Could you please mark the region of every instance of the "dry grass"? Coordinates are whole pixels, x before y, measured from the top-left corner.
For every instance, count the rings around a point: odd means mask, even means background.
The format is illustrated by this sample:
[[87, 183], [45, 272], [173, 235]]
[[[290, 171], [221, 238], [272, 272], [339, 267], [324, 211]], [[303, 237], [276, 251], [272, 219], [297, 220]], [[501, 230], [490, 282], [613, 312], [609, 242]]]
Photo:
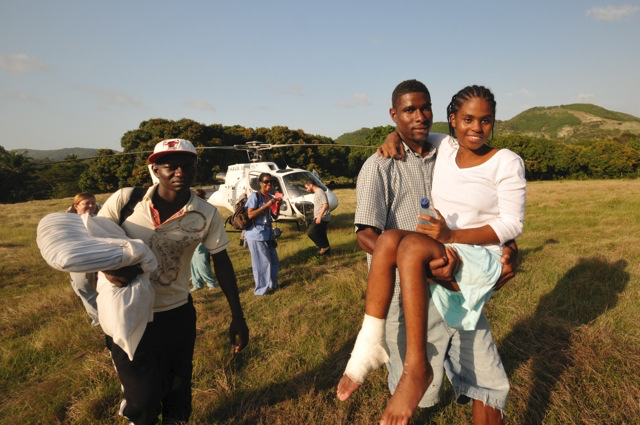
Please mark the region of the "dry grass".
[[[522, 261], [517, 278], [496, 295], [486, 310], [512, 386], [505, 423], [578, 424], [635, 423], [640, 415], [640, 333], [636, 324], [640, 311], [640, 251], [637, 241], [640, 230], [640, 181], [537, 182], [529, 185], [525, 234], [519, 240]], [[268, 298], [253, 297], [249, 252], [236, 244], [239, 234], [231, 231], [231, 253], [252, 338], [249, 348], [234, 358], [230, 357], [226, 332], [229, 320], [228, 309], [220, 291], [200, 291], [194, 296], [199, 319], [194, 366], [194, 394], [192, 423], [249, 424], [375, 424], [388, 398], [384, 370], [377, 371], [349, 403], [337, 402], [334, 390], [348, 357], [363, 313], [366, 264], [353, 235], [354, 190], [337, 190], [341, 205], [334, 213], [329, 236], [335, 254], [330, 258], [316, 258], [311, 242], [291, 224], [281, 224], [284, 232], [279, 245], [282, 290]], [[89, 327], [89, 321], [65, 274], [51, 270], [40, 257], [35, 242], [35, 228], [39, 219], [48, 212], [64, 210], [69, 199], [0, 206], [0, 256], [0, 423], [125, 423], [116, 418], [120, 389], [99, 330]], [[471, 422], [471, 408], [455, 405], [451, 388], [447, 387], [441, 405], [417, 412], [412, 423], [463, 424]]]

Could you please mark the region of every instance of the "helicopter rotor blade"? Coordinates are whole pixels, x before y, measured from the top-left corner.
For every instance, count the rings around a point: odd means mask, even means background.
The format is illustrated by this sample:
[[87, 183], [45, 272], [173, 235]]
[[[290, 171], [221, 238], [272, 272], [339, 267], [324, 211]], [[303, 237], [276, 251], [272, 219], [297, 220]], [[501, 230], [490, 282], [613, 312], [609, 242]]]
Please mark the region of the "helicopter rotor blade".
[[307, 144], [301, 143], [303, 144], [278, 144], [268, 145], [272, 148], [298, 147], [354, 147], [371, 148], [375, 148], [375, 146], [363, 145], [336, 144]]
[[[307, 143], [293, 144], [269, 144], [257, 142], [249, 142], [248, 144], [225, 146], [196, 146], [197, 150], [219, 149], [220, 150], [251, 151], [260, 151], [269, 150], [275, 148], [302, 147], [333, 147], [366, 148], [376, 148], [375, 146], [363, 145], [331, 144], [311, 144]], [[148, 154], [152, 153], [154, 151], [148, 150], [143, 151], [123, 152], [118, 152], [108, 155], [96, 156], [47, 162], [39, 162], [36, 164], [43, 164], [50, 165], [63, 163], [78, 162], [98, 159], [112, 157], [129, 155]]]

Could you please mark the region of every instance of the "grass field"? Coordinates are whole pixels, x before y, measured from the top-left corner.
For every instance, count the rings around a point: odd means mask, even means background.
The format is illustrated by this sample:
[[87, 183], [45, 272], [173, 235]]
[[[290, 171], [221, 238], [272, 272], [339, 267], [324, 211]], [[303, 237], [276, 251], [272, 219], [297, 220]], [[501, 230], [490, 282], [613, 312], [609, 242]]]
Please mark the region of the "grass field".
[[[637, 424], [640, 417], [640, 331], [637, 324], [640, 313], [640, 180], [626, 181], [576, 181], [529, 183], [525, 232], [519, 240], [521, 263], [517, 277], [494, 296], [486, 311], [512, 385], [505, 422], [509, 424]], [[336, 400], [335, 391], [363, 316], [366, 263], [353, 235], [354, 190], [336, 190], [341, 205], [332, 215], [329, 237], [334, 256], [319, 259], [310, 240], [292, 224], [282, 224], [283, 233], [278, 249], [281, 261], [281, 290], [271, 297], [253, 297], [249, 252], [238, 245], [239, 232], [230, 232], [230, 256], [234, 264], [251, 337], [250, 346], [232, 360], [226, 335], [230, 318], [221, 290], [201, 290], [193, 296], [198, 313], [198, 335], [194, 365], [192, 424], [375, 424], [388, 400], [384, 367], [371, 375], [367, 383], [346, 404]], [[93, 328], [65, 273], [52, 270], [41, 258], [35, 242], [35, 228], [42, 215], [65, 209], [70, 199], [0, 206], [0, 424], [126, 423], [116, 417], [120, 387], [99, 329]], [[451, 388], [447, 387], [441, 405], [415, 413], [413, 423], [464, 424], [471, 423], [471, 407], [455, 405]]]

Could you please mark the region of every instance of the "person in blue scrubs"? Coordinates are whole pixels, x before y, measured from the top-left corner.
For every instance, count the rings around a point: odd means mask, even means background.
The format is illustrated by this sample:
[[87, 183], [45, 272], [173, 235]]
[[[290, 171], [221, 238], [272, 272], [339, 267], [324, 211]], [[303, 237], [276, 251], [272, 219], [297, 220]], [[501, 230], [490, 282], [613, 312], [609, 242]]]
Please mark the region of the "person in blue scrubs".
[[260, 191], [252, 193], [249, 197], [245, 206], [247, 208], [248, 216], [252, 223], [245, 233], [246, 242], [249, 248], [252, 260], [252, 267], [255, 284], [254, 294], [259, 296], [272, 294], [278, 287], [278, 279], [279, 261], [272, 226], [273, 219], [278, 217], [281, 199], [274, 197], [271, 193], [273, 186], [273, 177], [268, 173], [261, 173], [259, 177]]

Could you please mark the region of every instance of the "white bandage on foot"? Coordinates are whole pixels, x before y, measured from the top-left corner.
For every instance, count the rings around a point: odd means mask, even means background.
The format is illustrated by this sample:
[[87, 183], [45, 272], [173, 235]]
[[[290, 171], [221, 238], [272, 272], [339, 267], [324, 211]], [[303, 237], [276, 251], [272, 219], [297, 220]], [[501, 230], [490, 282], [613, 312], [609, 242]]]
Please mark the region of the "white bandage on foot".
[[349, 361], [344, 372], [350, 379], [359, 384], [363, 383], [368, 373], [376, 369], [389, 360], [388, 349], [385, 340], [385, 319], [379, 319], [365, 314], [362, 326], [357, 338]]

